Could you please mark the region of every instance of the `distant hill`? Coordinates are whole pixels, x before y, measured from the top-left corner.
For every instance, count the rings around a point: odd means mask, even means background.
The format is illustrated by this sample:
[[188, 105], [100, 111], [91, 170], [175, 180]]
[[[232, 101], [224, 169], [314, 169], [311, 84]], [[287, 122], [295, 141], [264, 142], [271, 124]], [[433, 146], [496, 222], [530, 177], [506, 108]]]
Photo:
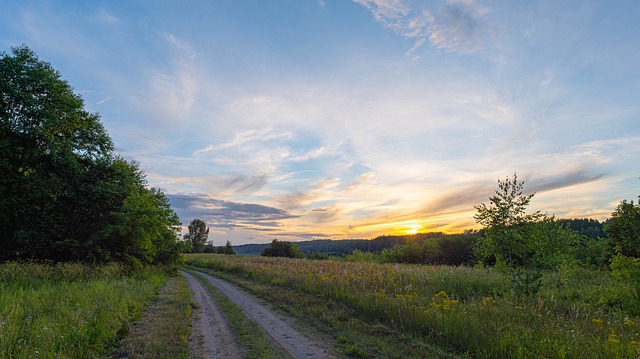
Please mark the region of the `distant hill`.
[[[380, 236], [370, 240], [364, 239], [330, 240], [319, 240], [295, 242], [304, 254], [308, 254], [321, 253], [329, 255], [336, 256], [352, 253], [355, 249], [366, 252], [380, 252], [384, 249], [391, 249], [396, 244], [402, 244], [413, 241], [422, 241], [430, 237], [443, 235], [441, 233], [427, 233], [423, 234], [400, 236]], [[260, 255], [269, 244], [266, 243], [262, 244], [250, 244], [238, 245], [233, 247], [236, 253], [240, 255]]]
[[[440, 237], [444, 235], [442, 232], [433, 232], [429, 233], [422, 233], [411, 235], [386, 235], [377, 237], [373, 239], [321, 240], [303, 241], [295, 242], [305, 255], [320, 253], [333, 256], [338, 256], [352, 253], [355, 249], [365, 252], [374, 252], [378, 253], [385, 249], [390, 249], [397, 244], [404, 244], [412, 242], [420, 243], [430, 238]], [[605, 236], [603, 229], [604, 223], [593, 219], [562, 219], [561, 223], [577, 233], [594, 239]], [[242, 255], [260, 255], [269, 244], [265, 243], [263, 244], [248, 244], [233, 246], [236, 253]], [[482, 231], [476, 231], [469, 234], [482, 235]]]

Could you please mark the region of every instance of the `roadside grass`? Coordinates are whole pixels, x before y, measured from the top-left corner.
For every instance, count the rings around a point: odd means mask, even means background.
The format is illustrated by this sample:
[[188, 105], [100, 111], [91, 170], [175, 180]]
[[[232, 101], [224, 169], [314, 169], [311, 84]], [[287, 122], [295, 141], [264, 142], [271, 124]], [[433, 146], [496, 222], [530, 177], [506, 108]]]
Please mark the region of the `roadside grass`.
[[191, 331], [191, 324], [190, 319], [192, 311], [191, 293], [187, 284], [182, 276], [174, 276], [169, 279], [159, 292], [153, 304], [144, 309], [142, 315], [130, 328], [129, 332], [121, 341], [118, 349], [112, 358], [146, 359], [169, 358], [189, 358], [189, 339]]
[[220, 291], [212, 285], [196, 271], [188, 267], [181, 268], [191, 274], [204, 284], [208, 291], [213, 297], [225, 316], [233, 330], [240, 348], [246, 351], [245, 359], [265, 359], [290, 358], [290, 355], [284, 350], [267, 335], [259, 325], [247, 318], [243, 311]]
[[[401, 352], [404, 346], [419, 348], [440, 348], [440, 353], [458, 353], [462, 356], [501, 358], [637, 358], [640, 353], [640, 320], [626, 304], [633, 292], [606, 272], [573, 267], [560, 273], [547, 273], [538, 294], [534, 296], [514, 296], [506, 279], [494, 270], [463, 267], [429, 266], [343, 262], [332, 260], [299, 260], [280, 258], [204, 255], [187, 255], [187, 264], [223, 273], [230, 279], [275, 302], [279, 302], [290, 311], [320, 322], [344, 344], [343, 353], [356, 357], [408, 357]], [[354, 332], [369, 333], [371, 340], [355, 339], [348, 330], [350, 325], [357, 328]], [[323, 318], [322, 307], [339, 308], [339, 312], [325, 315], [342, 319]], [[305, 295], [326, 305], [299, 305]], [[385, 343], [376, 348], [377, 340]], [[385, 351], [388, 344], [392, 349]]]
[[[333, 342], [337, 351], [348, 357], [364, 358], [456, 358], [460, 356], [416, 338], [399, 332], [382, 323], [369, 323], [358, 318], [353, 310], [344, 305], [328, 299], [302, 292], [283, 286], [276, 286], [259, 282], [239, 276], [236, 270], [231, 273], [212, 269], [199, 265], [189, 267], [234, 283], [270, 302], [275, 308], [291, 315], [307, 323], [312, 323], [313, 328], [326, 334], [328, 340]], [[310, 328], [298, 325], [297, 329], [304, 333]]]
[[136, 319], [167, 278], [166, 274], [152, 269], [145, 269], [132, 274], [123, 265], [113, 264], [94, 266], [64, 263], [54, 265], [29, 262], [9, 262], [0, 265], [0, 358], [92, 358], [106, 356], [112, 351], [118, 339], [124, 335], [131, 322]]

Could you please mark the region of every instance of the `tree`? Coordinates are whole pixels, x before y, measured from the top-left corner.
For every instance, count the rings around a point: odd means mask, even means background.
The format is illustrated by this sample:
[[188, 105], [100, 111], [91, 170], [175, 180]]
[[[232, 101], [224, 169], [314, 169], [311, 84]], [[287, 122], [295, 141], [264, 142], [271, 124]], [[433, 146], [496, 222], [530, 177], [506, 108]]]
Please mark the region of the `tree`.
[[263, 256], [274, 257], [302, 258], [304, 256], [302, 252], [297, 245], [288, 241], [279, 241], [278, 239], [274, 239], [270, 245], [266, 248], [264, 250], [261, 255]]
[[622, 200], [609, 219], [606, 223], [604, 230], [613, 243], [615, 253], [621, 255], [628, 257], [640, 258], [640, 201], [637, 205], [632, 201]]
[[224, 249], [224, 254], [227, 255], [234, 255], [236, 254], [235, 251], [232, 246], [230, 242], [231, 241], [227, 241], [225, 246]]
[[206, 227], [206, 223], [200, 219], [195, 219], [190, 222], [188, 229], [188, 234], [184, 237], [188, 240], [192, 242], [192, 252], [197, 253], [201, 253], [204, 251], [206, 242], [208, 241], [209, 228]]
[[579, 241], [579, 236], [562, 225], [552, 216], [543, 215], [539, 211], [532, 214], [527, 214], [526, 209], [534, 194], [524, 194], [524, 182], [518, 182], [516, 173], [512, 179], [498, 180], [499, 189], [494, 196], [490, 197], [491, 205], [481, 204], [475, 207], [477, 212], [474, 218], [485, 227], [484, 236], [479, 242], [481, 256], [495, 258], [496, 265], [509, 273], [514, 294], [518, 292], [531, 293], [537, 291], [541, 275], [538, 270], [545, 269], [555, 271], [564, 263], [569, 262], [569, 253], [573, 245]]
[[540, 219], [542, 215], [538, 212], [527, 214], [526, 209], [535, 193], [523, 195], [524, 182], [518, 182], [515, 172], [512, 180], [507, 177], [504, 181], [498, 180], [498, 189], [493, 196], [489, 198], [490, 206], [483, 203], [474, 207], [478, 211], [474, 217], [478, 223], [484, 226], [485, 231], [484, 238], [480, 241], [481, 253], [486, 257], [495, 257], [496, 263], [507, 266], [522, 265], [527, 265], [531, 255], [531, 249], [527, 240], [528, 225]]
[[12, 54], [0, 53], [0, 174], [0, 232], [3, 238], [0, 260], [21, 259], [101, 262], [113, 260], [121, 260], [132, 264], [170, 262], [178, 260], [175, 228], [178, 220], [161, 191], [147, 188], [145, 176], [135, 163], [130, 163], [113, 154], [113, 143], [100, 121], [99, 115], [86, 112], [82, 99], [49, 63], [39, 60], [33, 51], [24, 46], [12, 48]]

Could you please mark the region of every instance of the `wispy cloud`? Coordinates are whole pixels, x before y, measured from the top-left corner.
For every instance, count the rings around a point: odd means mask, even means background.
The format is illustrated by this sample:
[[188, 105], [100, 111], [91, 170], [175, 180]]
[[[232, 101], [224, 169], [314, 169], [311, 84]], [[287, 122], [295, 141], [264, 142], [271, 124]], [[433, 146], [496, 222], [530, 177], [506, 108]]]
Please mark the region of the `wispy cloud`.
[[195, 61], [198, 55], [187, 42], [178, 38], [174, 34], [165, 33], [158, 35], [164, 40], [169, 52], [172, 56], [171, 67], [151, 69], [148, 74], [150, 94], [144, 98], [147, 106], [151, 106], [149, 110], [154, 111], [161, 118], [174, 120], [187, 118], [196, 100], [200, 86]]
[[99, 8], [96, 17], [97, 21], [107, 24], [111, 25], [120, 23], [120, 19], [113, 15], [111, 12], [104, 8]]
[[481, 46], [479, 33], [485, 30], [485, 16], [490, 10], [473, 0], [447, 0], [441, 8], [432, 9], [422, 4], [416, 4], [412, 1], [396, 0], [352, 0], [367, 8], [373, 15], [375, 20], [382, 25], [392, 30], [405, 38], [414, 40], [414, 44], [407, 54], [411, 55], [427, 41], [436, 48], [461, 53], [469, 53], [477, 51]]

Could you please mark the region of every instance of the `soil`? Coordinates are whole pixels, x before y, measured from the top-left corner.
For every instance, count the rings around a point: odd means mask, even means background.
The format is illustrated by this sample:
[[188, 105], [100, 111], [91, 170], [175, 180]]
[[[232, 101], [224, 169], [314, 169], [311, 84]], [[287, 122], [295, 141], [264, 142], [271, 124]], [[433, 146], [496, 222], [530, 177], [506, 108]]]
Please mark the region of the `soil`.
[[[255, 322], [284, 349], [294, 358], [335, 358], [321, 341], [303, 335], [289, 324], [293, 319], [282, 314], [277, 315], [274, 311], [256, 297], [235, 285], [203, 273], [198, 273], [217, 288], [240, 308], [250, 320]], [[195, 294], [193, 299], [199, 302], [202, 310], [206, 312], [205, 308], [216, 307], [215, 303], [197, 280], [191, 275], [182, 272]], [[199, 325], [204, 331], [213, 331], [212, 326], [228, 326], [223, 315], [219, 314], [223, 324], [218, 321], [208, 319]], [[210, 351], [222, 344], [205, 341]], [[218, 356], [214, 352], [213, 357], [222, 358], [236, 358], [236, 356], [224, 355]], [[199, 294], [198, 285], [205, 293]], [[209, 311], [216, 312], [215, 308]], [[207, 295], [211, 301], [206, 300]], [[194, 328], [199, 327], [194, 324]]]
[[235, 336], [223, 313], [212, 297], [201, 282], [191, 275], [182, 271], [181, 273], [185, 278], [192, 292], [193, 300], [198, 303], [198, 307], [194, 309], [192, 316], [192, 322], [193, 332], [191, 336], [189, 348], [191, 353], [190, 358], [196, 359], [205, 358], [222, 358], [237, 359], [242, 358], [241, 351], [237, 345]]

